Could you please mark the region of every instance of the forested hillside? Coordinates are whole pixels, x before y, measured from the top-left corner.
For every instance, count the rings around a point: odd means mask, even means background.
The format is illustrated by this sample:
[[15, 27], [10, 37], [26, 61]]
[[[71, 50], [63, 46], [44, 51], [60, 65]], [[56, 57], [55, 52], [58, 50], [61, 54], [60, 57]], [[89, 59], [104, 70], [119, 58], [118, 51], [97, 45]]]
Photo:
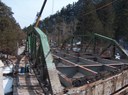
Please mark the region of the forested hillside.
[[17, 45], [18, 42], [21, 41], [24, 35], [24, 34], [21, 29], [18, 23], [17, 24], [13, 16], [13, 12], [11, 10], [11, 8], [10, 8], [0, 1], [0, 51], [3, 52], [11, 54], [15, 54], [16, 53]]
[[49, 34], [49, 37], [62, 42], [69, 37], [75, 35], [87, 35], [91, 33], [97, 33], [111, 37], [116, 39], [117, 40], [121, 38], [125, 39], [123, 40], [128, 40], [128, 0], [79, 0], [78, 2], [71, 4], [70, 4], [63, 8], [55, 14], [50, 16], [41, 21], [39, 27], [44, 31]]

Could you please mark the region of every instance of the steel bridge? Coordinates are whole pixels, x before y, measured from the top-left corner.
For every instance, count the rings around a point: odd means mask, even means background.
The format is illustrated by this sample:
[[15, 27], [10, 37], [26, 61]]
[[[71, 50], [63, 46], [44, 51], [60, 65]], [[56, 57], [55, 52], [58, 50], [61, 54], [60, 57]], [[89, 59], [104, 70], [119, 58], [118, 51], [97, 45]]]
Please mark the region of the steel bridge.
[[[48, 39], [45, 33], [38, 28], [38, 23], [44, 8], [47, 1], [48, 0], [45, 0], [37, 18], [35, 26], [32, 31], [27, 32], [27, 45], [26, 43], [27, 48], [26, 49], [28, 53], [27, 53], [29, 57], [29, 62], [39, 83], [41, 88], [43, 89], [43, 94], [42, 93], [42, 92], [38, 93], [39, 94], [43, 95], [44, 94], [47, 95], [64, 95], [62, 94], [71, 95], [122, 95], [127, 93], [128, 91], [128, 64], [127, 57], [128, 59], [128, 54], [123, 47], [119, 45], [117, 41], [108, 37], [102, 35], [96, 34], [92, 34], [89, 43], [83, 44], [83, 48], [79, 49], [81, 51], [73, 51], [73, 43], [70, 44], [70, 47], [66, 46], [66, 44], [69, 39], [63, 43], [64, 48], [63, 49], [57, 48], [54, 49], [50, 48], [49, 44]], [[123, 60], [119, 58], [115, 60], [115, 55], [117, 52], [121, 53], [122, 57], [123, 55]], [[71, 40], [72, 43], [74, 37], [70, 37], [72, 41]], [[100, 45], [101, 41], [103, 46], [101, 46]], [[76, 46], [77, 48], [80, 48], [80, 46]], [[102, 50], [100, 50], [101, 48], [102, 47]]]
[[[127, 60], [128, 54], [122, 47], [114, 40], [108, 37], [97, 34], [94, 34], [88, 44], [89, 45], [86, 45], [84, 53], [80, 52], [78, 57], [78, 52], [67, 51], [58, 49], [50, 49], [48, 39], [44, 32], [43, 32], [38, 28], [36, 27], [32, 29], [34, 30], [27, 33], [27, 49], [29, 57], [30, 64], [45, 94], [48, 95], [52, 94], [53, 95], [61, 95], [65, 94], [72, 95], [125, 95], [121, 93], [127, 93], [128, 79], [128, 61], [126, 60], [117, 60], [113, 58], [111, 59], [106, 59], [102, 57], [101, 57], [110, 47], [115, 48], [115, 47], [124, 54]], [[96, 48], [97, 44], [96, 40], [99, 40], [97, 39], [102, 39], [105, 43], [109, 43], [97, 56], [96, 54], [97, 50]], [[92, 54], [85, 54], [89, 48], [90, 45], [92, 48], [91, 42], [93, 42]]]

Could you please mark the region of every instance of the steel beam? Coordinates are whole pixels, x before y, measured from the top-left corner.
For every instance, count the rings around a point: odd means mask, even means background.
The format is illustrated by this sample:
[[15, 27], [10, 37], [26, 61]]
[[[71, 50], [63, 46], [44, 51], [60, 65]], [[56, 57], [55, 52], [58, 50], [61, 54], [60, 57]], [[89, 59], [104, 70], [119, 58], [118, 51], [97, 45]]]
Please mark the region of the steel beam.
[[113, 39], [99, 34], [95, 33], [94, 36], [100, 38], [105, 39], [103, 40], [107, 40], [111, 42], [119, 48], [127, 57], [128, 59], [128, 54], [126, 50], [120, 45], [119, 44], [116, 40]]
[[54, 55], [54, 57], [60, 58], [62, 61], [70, 64], [78, 67], [85, 70], [86, 71], [90, 72], [95, 75], [98, 73], [94, 71], [89, 69], [77, 64], [63, 58], [58, 56]]
[[48, 41], [47, 37], [39, 28], [35, 28], [35, 34], [36, 32], [38, 36], [39, 36], [42, 48], [41, 48], [44, 54], [41, 55], [44, 55], [44, 59], [46, 63], [47, 72], [48, 72], [49, 81], [51, 86], [52, 94], [55, 95], [61, 95], [62, 93], [62, 88], [59, 78], [55, 65], [53, 62], [53, 58], [52, 57], [51, 52]]

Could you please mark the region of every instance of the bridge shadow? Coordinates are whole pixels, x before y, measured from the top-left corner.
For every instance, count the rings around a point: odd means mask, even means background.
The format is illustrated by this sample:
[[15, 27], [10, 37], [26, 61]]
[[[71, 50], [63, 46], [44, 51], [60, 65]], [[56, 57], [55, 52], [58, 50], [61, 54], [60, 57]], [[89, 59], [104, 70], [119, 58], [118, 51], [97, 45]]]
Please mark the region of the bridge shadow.
[[[15, 91], [13, 92], [13, 95], [44, 95], [42, 92], [44, 92], [40, 90], [41, 88], [40, 88], [40, 85], [31, 82], [34, 81], [31, 79], [31, 77], [35, 77], [35, 76], [31, 76], [27, 74], [23, 76], [20, 76], [20, 77], [24, 77], [25, 80], [24, 81], [26, 82], [22, 84], [22, 82], [20, 82], [20, 84], [17, 85], [17, 82], [16, 85], [14, 86], [13, 91]], [[16, 79], [14, 81], [17, 81]], [[20, 90], [22, 90], [20, 91]], [[22, 91], [22, 92], [21, 91]], [[22, 94], [21, 94], [22, 93]], [[27, 94], [26, 94], [27, 93]]]
[[[24, 75], [20, 74], [18, 76], [18, 73], [16, 77], [15, 75], [13, 86], [13, 94], [11, 95], [44, 95], [43, 92], [43, 91], [40, 86], [38, 82], [35, 78], [35, 75], [34, 74], [26, 73]], [[20, 62], [21, 58], [17, 61], [16, 65], [17, 64], [15, 68], [17, 71], [20, 67], [19, 64], [20, 66]], [[25, 64], [25, 62], [22, 63]]]
[[35, 77], [28, 74], [25, 75], [25, 79], [27, 86], [27, 90], [28, 88], [29, 95], [38, 95], [37, 90], [39, 86], [40, 85], [33, 85], [31, 81], [32, 81], [31, 78], [31, 77]]

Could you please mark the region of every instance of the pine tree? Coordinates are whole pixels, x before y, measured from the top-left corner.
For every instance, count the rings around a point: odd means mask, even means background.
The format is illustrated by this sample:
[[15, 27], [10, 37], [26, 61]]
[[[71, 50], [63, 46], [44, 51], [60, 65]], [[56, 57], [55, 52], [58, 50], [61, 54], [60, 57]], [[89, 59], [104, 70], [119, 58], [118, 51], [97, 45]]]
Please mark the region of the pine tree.
[[[16, 22], [12, 15], [13, 14], [11, 10], [11, 8], [7, 7], [5, 4], [0, 1], [0, 51], [7, 52], [5, 53], [15, 54], [16, 52], [17, 46], [17, 42], [22, 39], [21, 36], [22, 33], [20, 27]], [[20, 37], [19, 35], [20, 33]]]
[[98, 7], [96, 8], [102, 8], [98, 10], [97, 11], [98, 15], [101, 22], [102, 22], [103, 27], [104, 31], [103, 29], [102, 34], [107, 36], [112, 37], [114, 36], [114, 32], [113, 27], [114, 22], [115, 14], [113, 6], [112, 0], [104, 0], [96, 6]]
[[115, 4], [115, 10], [116, 14], [115, 21], [115, 26], [114, 24], [115, 28], [114, 26], [115, 32], [115, 37], [118, 41], [119, 38], [126, 38], [128, 40], [127, 36], [128, 38], [127, 34], [128, 36], [128, 1], [126, 0], [118, 0]]
[[80, 34], [79, 33], [82, 35], [93, 33], [95, 32], [100, 33], [103, 29], [102, 30], [102, 25], [100, 21], [96, 12], [96, 9], [92, 1], [90, 0], [85, 0], [87, 1], [83, 0], [83, 9], [80, 14], [79, 13], [78, 20], [79, 20], [77, 28], [77, 32], [80, 32], [76, 34]]

